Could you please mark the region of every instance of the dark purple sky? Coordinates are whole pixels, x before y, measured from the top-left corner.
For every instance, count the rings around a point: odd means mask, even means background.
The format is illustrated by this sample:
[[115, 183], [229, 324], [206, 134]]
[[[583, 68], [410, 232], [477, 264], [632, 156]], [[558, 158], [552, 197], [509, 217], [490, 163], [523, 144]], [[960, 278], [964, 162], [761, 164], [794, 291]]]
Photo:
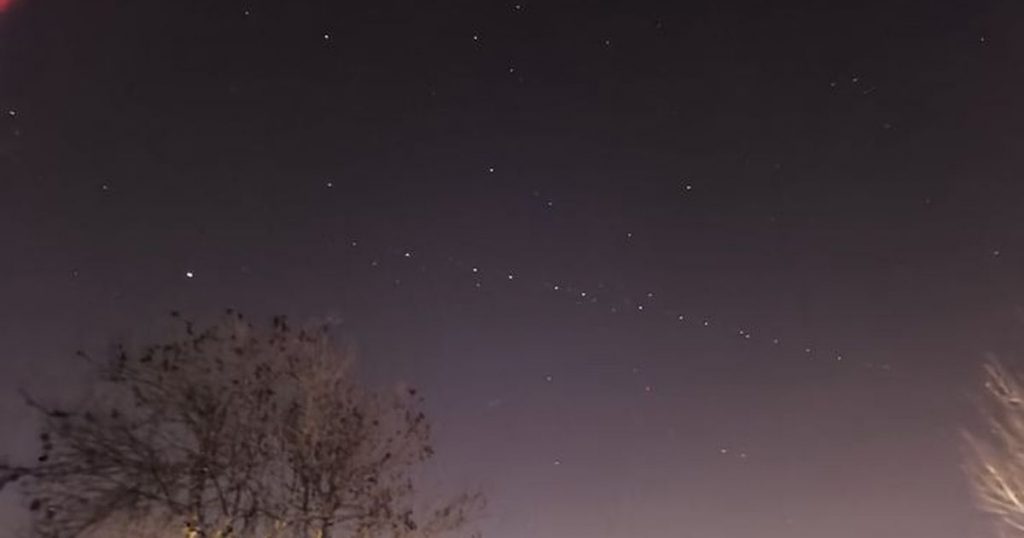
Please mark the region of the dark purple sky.
[[[0, 15], [0, 416], [3, 452], [30, 453], [34, 425], [17, 398], [22, 387], [57, 398], [80, 390], [84, 374], [69, 358], [76, 348], [102, 349], [112, 338], [146, 332], [171, 308], [203, 318], [231, 305], [257, 317], [285, 312], [299, 319], [329, 316], [359, 345], [363, 372], [380, 383], [407, 380], [424, 387], [437, 428], [440, 457], [432, 478], [445, 487], [481, 487], [492, 501], [481, 526], [491, 538], [886, 538], [991, 536], [987, 522], [975, 513], [960, 468], [959, 428], [970, 424], [979, 363], [992, 351], [1011, 361], [1023, 348], [1020, 307], [1024, 302], [1024, 10], [1018, 0], [942, 2], [445, 2], [21, 0]], [[14, 525], [17, 503], [7, 502], [0, 528]]]

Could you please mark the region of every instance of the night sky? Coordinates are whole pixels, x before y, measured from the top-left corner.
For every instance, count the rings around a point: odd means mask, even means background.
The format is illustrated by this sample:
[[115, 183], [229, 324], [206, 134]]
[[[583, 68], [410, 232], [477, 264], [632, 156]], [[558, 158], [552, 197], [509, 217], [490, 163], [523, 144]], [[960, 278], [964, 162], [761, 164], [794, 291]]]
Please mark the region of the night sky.
[[[1024, 6], [1018, 0], [841, 2], [566, 2], [238, 0], [0, 0], [0, 452], [32, 454], [36, 423], [20, 403], [19, 388], [59, 400], [79, 393], [87, 376], [71, 354], [149, 331], [172, 308], [202, 319], [234, 306], [256, 319], [283, 312], [297, 319], [326, 318], [359, 349], [361, 371], [371, 383], [413, 382], [423, 389], [436, 430], [438, 457], [428, 479], [442, 488], [480, 488], [490, 501], [479, 525], [489, 538], [972, 538], [992, 535], [989, 522], [975, 511], [961, 468], [961, 429], [972, 424], [980, 363], [992, 352], [1011, 363], [1024, 349]], [[0, 530], [20, 522], [18, 502], [6, 493]]]

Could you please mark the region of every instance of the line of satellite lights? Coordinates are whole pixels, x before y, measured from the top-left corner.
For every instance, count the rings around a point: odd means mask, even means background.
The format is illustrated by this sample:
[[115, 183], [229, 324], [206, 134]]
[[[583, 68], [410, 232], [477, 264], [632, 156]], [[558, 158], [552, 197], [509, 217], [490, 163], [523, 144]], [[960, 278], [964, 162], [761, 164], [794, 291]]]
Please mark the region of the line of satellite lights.
[[[648, 305], [654, 298], [654, 292], [647, 292], [646, 297], [648, 303], [626, 299], [619, 300], [621, 307], [613, 305], [609, 306], [609, 313], [614, 313], [633, 311], [641, 313], [652, 313], [676, 322], [698, 327], [708, 328], [712, 326], [711, 316], [700, 317], [698, 321], [693, 321], [683, 313], [663, 309], [657, 310]], [[577, 304], [596, 304], [600, 302], [597, 295], [573, 286], [555, 282], [543, 282], [544, 289], [574, 298]], [[474, 287], [482, 288], [482, 271], [479, 266], [471, 264], [449, 257], [448, 263], [468, 272], [474, 276]], [[876, 364], [868, 362], [863, 362], [859, 365], [868, 369], [876, 368], [887, 371], [892, 367], [888, 364]], [[753, 333], [746, 329], [741, 328], [734, 331], [737, 336], [746, 340], [754, 340]], [[393, 250], [392, 254], [404, 259], [411, 259], [415, 256], [411, 250]], [[802, 350], [803, 355], [813, 358], [820, 357], [811, 346], [804, 346]], [[519, 275], [512, 271], [504, 272], [504, 281], [520, 281]], [[836, 363], [846, 363], [843, 353], [835, 352], [830, 358]], [[782, 346], [782, 340], [774, 336], [769, 341], [772, 346]], [[380, 258], [373, 258], [369, 264], [375, 269], [381, 266]], [[195, 279], [197, 274], [190, 270], [184, 273], [187, 279]], [[348, 244], [353, 248], [359, 246], [359, 242], [353, 240]], [[400, 285], [401, 279], [395, 279], [393, 284]], [[601, 284], [597, 288], [604, 288]]]
[[[633, 311], [634, 312], [657, 315], [676, 323], [686, 324], [691, 327], [710, 328], [713, 324], [710, 316], [692, 318], [680, 312], [664, 309], [656, 309], [650, 305], [656, 295], [649, 291], [646, 295], [647, 302], [622, 299], [608, 307], [609, 312], [613, 314]], [[564, 283], [546, 281], [542, 283], [543, 289], [574, 299], [577, 304], [595, 305], [601, 302], [596, 294]], [[474, 288], [482, 289], [484, 272], [479, 266], [449, 256], [447, 262], [461, 271], [465, 271], [473, 276]], [[390, 255], [411, 261], [415, 256], [413, 251], [392, 249]], [[878, 369], [887, 371], [891, 369], [890, 364], [876, 364], [868, 362], [855, 363], [866, 369]], [[757, 340], [750, 330], [739, 328], [733, 334], [745, 340]], [[814, 347], [808, 345], [801, 349], [802, 355], [812, 358], [822, 358], [821, 354], [815, 351]], [[498, 273], [504, 281], [521, 281], [520, 275], [513, 271]], [[834, 352], [828, 358], [835, 363], [846, 364], [850, 363], [842, 353]], [[772, 346], [784, 346], [780, 338], [774, 337], [767, 340]], [[370, 260], [371, 267], [379, 268], [382, 262], [378, 257]], [[358, 247], [360, 243], [354, 240], [349, 242], [350, 247]], [[400, 279], [394, 279], [394, 285], [402, 284]], [[596, 286], [603, 289], [604, 285]]]

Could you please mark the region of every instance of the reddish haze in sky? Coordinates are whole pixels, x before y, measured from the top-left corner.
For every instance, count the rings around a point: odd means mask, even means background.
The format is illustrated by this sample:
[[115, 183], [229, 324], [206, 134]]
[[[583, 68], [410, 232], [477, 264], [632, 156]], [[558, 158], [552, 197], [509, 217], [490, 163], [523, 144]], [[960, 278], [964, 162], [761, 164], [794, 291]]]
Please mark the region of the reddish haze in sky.
[[14, 0], [0, 0], [0, 13], [4, 12], [5, 11], [13, 4]]

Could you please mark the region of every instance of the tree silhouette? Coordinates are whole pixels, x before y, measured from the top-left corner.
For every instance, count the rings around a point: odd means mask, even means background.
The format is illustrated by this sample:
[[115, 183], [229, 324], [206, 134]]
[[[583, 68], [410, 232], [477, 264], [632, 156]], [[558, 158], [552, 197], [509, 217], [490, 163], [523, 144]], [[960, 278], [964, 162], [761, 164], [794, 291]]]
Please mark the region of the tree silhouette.
[[293, 328], [283, 317], [275, 317], [268, 326], [256, 326], [230, 310], [221, 320], [202, 329], [173, 313], [180, 330], [168, 341], [133, 349], [121, 345], [104, 361], [89, 359], [101, 375], [92, 395], [78, 407], [59, 408], [28, 400], [43, 415], [42, 452], [35, 464], [23, 466], [4, 465], [0, 484], [19, 481], [33, 515], [33, 532], [43, 537], [112, 536], [115, 530], [148, 525], [164, 535], [197, 538], [227, 537], [433, 536], [461, 529], [481, 498], [464, 493], [429, 510], [419, 507], [412, 474], [416, 466], [432, 456], [429, 422], [420, 410], [422, 399], [413, 388], [390, 392], [366, 390], [354, 381], [350, 356], [332, 345], [325, 327]]
[[980, 509], [997, 517], [1003, 529], [1016, 536], [1024, 536], [1024, 388], [1019, 377], [994, 360], [985, 366], [985, 396], [982, 408], [985, 426], [984, 432], [966, 434], [968, 453], [966, 468]]

